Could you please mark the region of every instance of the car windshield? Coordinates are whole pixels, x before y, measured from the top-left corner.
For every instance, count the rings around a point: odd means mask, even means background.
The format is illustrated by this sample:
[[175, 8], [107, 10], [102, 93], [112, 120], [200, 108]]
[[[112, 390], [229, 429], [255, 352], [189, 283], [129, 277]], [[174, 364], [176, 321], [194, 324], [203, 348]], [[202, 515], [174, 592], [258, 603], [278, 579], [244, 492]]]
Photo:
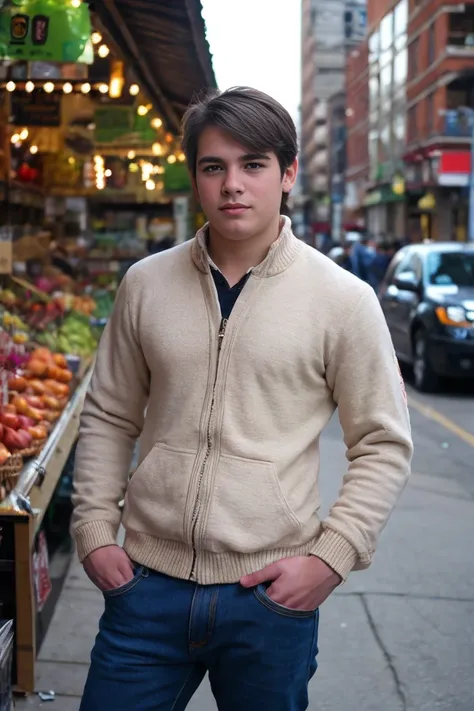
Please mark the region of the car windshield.
[[470, 253], [464, 252], [432, 252], [428, 255], [427, 262], [427, 269], [428, 281], [429, 285], [444, 286], [474, 287], [474, 252]]

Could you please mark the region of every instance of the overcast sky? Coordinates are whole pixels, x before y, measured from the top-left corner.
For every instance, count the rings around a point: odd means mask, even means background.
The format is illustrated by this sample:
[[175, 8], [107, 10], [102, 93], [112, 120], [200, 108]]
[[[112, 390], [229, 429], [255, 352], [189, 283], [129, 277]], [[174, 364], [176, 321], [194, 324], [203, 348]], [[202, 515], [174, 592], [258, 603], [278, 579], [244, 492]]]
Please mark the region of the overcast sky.
[[220, 90], [237, 85], [253, 86], [273, 96], [285, 106], [296, 121], [300, 99], [300, 0], [240, 0], [233, 2], [226, 0], [202, 0], [203, 9], [216, 77]]

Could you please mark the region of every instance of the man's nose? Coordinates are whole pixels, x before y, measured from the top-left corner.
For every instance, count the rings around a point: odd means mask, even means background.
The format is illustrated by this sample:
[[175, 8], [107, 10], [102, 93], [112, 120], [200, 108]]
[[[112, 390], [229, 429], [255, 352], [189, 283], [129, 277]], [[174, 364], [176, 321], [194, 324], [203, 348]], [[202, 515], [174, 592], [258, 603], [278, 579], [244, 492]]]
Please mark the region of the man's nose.
[[229, 195], [238, 194], [242, 194], [244, 189], [243, 186], [240, 171], [236, 168], [228, 168], [225, 174], [225, 178], [223, 182], [222, 189], [222, 193]]

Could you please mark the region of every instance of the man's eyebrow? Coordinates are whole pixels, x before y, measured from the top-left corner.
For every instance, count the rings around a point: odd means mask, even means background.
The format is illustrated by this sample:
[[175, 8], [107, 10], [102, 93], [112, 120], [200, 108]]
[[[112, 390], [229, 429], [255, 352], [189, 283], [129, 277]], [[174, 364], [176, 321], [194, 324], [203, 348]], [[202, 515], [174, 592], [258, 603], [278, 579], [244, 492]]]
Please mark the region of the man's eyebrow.
[[[263, 161], [270, 161], [271, 159], [269, 155], [262, 153], [249, 153], [241, 156], [239, 159], [241, 162], [256, 161], [256, 160]], [[225, 162], [222, 158], [215, 156], [203, 156], [198, 160], [198, 165], [209, 164], [222, 164]]]

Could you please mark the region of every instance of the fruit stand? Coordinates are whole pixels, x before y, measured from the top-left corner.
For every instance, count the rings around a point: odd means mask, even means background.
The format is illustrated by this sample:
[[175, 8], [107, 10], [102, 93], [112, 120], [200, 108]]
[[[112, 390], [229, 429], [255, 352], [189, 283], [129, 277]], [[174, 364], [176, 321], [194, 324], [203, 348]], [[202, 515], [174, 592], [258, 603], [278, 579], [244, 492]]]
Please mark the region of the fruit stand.
[[22, 278], [9, 276], [3, 278], [0, 291], [0, 619], [14, 620], [12, 671], [13, 682], [17, 691], [27, 693], [34, 691], [36, 656], [49, 624], [66, 575], [73, 548], [69, 534], [73, 463], [81, 410], [90, 380], [94, 357], [102, 327], [110, 314], [115, 293], [112, 287], [37, 279], [34, 283]]

